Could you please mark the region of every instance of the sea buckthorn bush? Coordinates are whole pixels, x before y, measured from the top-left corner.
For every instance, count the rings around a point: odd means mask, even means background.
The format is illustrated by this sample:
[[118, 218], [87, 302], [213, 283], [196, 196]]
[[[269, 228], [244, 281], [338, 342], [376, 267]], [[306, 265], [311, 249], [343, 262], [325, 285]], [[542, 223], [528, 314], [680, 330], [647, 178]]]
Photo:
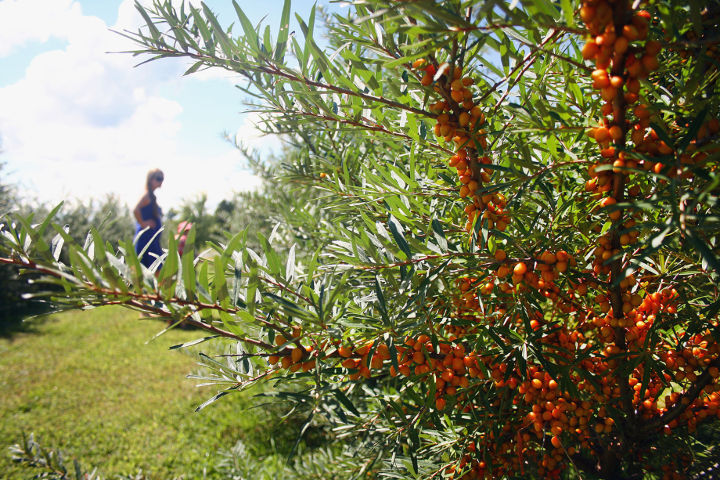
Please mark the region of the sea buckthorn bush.
[[[208, 67], [232, 71], [266, 119], [265, 132], [282, 136], [290, 146], [284, 164], [275, 168], [272, 189], [285, 195], [285, 220], [257, 252], [247, 247], [247, 231], [214, 246], [215, 255], [195, 259], [192, 247], [179, 258], [172, 245], [158, 278], [141, 268], [128, 244], [115, 251], [95, 234], [95, 251], [72, 246], [77, 263], [59, 266], [42, 245], [33, 248], [33, 226], [5, 227], [4, 262], [42, 271], [67, 288], [67, 297], [54, 299], [58, 307], [115, 302], [195, 325], [236, 345], [231, 362], [207, 362], [224, 394], [261, 382], [274, 382], [280, 397], [333, 424], [351, 452], [338, 475], [402, 478], [690, 478], [702, 470], [702, 439], [717, 426], [720, 406], [719, 285], [720, 106], [717, 37], [720, 2], [614, 0], [502, 2], [406, 0], [354, 2], [349, 10], [314, 10], [296, 34], [289, 33], [290, 3], [275, 34], [251, 23], [236, 3], [237, 24], [230, 30], [208, 9], [159, 2], [140, 8], [148, 24], [130, 36], [139, 46], [136, 55], [191, 58], [189, 73]], [[324, 38], [312, 33], [321, 16], [327, 25]]]

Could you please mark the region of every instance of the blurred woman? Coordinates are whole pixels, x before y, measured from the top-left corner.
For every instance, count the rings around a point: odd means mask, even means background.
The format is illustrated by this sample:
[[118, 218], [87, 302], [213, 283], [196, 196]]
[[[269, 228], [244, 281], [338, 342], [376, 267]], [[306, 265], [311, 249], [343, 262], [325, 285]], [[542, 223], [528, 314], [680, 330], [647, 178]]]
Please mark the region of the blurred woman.
[[149, 268], [155, 261], [159, 257], [163, 254], [160, 244], [160, 235], [159, 231], [162, 226], [162, 212], [157, 203], [154, 191], [161, 186], [164, 180], [164, 173], [159, 169], [153, 169], [148, 172], [146, 180], [146, 191], [138, 203], [133, 212], [136, 220], [136, 233], [137, 240], [135, 244], [135, 251], [140, 256], [140, 260], [142, 264]]

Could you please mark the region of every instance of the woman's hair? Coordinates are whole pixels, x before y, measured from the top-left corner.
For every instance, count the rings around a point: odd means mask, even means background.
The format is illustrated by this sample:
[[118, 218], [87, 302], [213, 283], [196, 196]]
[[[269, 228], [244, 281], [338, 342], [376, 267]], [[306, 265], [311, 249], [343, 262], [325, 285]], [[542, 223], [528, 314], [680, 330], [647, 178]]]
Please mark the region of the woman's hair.
[[149, 196], [152, 207], [152, 210], [155, 218], [160, 219], [160, 212], [153, 189], [151, 187], [151, 181], [155, 178], [159, 176], [165, 177], [161, 169], [158, 168], [150, 170], [147, 174], [146, 181], [146, 190]]

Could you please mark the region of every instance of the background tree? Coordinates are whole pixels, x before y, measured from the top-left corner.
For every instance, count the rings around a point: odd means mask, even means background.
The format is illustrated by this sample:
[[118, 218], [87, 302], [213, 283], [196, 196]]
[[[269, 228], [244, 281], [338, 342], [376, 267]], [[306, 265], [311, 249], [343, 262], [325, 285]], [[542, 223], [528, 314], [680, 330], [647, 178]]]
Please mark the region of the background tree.
[[314, 39], [315, 13], [300, 22], [304, 43], [288, 31], [290, 4], [286, 3], [277, 37], [251, 23], [235, 3], [241, 35], [224, 28], [210, 10], [156, 1], [151, 8], [138, 7], [148, 25], [130, 36], [151, 59], [182, 56], [195, 60], [189, 72], [206, 67], [230, 69], [248, 80], [244, 88], [267, 118], [266, 131], [287, 135], [298, 148], [287, 164], [274, 171], [274, 191], [286, 193], [299, 181], [316, 189], [315, 197], [286, 195], [286, 222], [276, 236], [257, 238], [261, 252], [249, 247], [247, 230], [215, 246], [217, 256], [196, 263], [191, 248], [179, 259], [172, 243], [158, 278], [141, 267], [128, 244], [111, 251], [94, 232], [94, 249], [71, 247], [71, 265], [52, 262], [43, 243], [34, 243], [44, 226], [9, 231], [1, 243], [6, 262], [40, 270], [67, 289], [59, 304], [116, 302], [181, 319], [237, 342], [232, 361], [209, 364], [215, 381], [228, 387], [219, 396], [271, 378], [281, 396], [308, 412], [307, 426], [320, 416], [336, 423], [356, 452], [353, 472], [405, 478], [572, 478], [667, 478], [691, 475], [701, 425], [716, 422], [720, 401], [719, 292], [718, 119], [717, 4], [660, 0], [643, 5], [622, 0], [574, 2], [356, 2], [351, 12], [329, 18], [328, 53]]
[[222, 238], [217, 219], [207, 208], [207, 195], [202, 194], [193, 200], [187, 200], [182, 204], [178, 210], [172, 209], [168, 212], [166, 222], [166, 234], [163, 238], [163, 243], [167, 246], [167, 239], [169, 235], [176, 235], [179, 222], [191, 222], [196, 232], [196, 242], [200, 245], [210, 241], [216, 241]]
[[[17, 269], [9, 265], [0, 265], [0, 283], [3, 287], [0, 291], [0, 330], [5, 334], [18, 327], [18, 323], [22, 317], [16, 313], [22, 310], [24, 315], [28, 306], [27, 301], [22, 298], [22, 293], [27, 293], [30, 289], [26, 281], [20, 278]], [[0, 215], [4, 216], [10, 213], [13, 209], [17, 208], [17, 201], [16, 192], [14, 186], [7, 181], [4, 176], [7, 167], [4, 162], [0, 164]]]

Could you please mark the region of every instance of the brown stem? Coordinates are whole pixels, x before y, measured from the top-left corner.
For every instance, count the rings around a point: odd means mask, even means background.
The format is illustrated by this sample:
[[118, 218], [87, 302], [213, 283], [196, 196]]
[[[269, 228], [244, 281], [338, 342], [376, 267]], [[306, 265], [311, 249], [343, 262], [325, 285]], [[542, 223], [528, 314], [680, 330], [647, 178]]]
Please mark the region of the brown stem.
[[[341, 118], [332, 117], [325, 115], [309, 112], [276, 110], [277, 113], [290, 114], [294, 116], [307, 116], [330, 122], [335, 122], [358, 127], [365, 130], [381, 132], [390, 135], [396, 136], [413, 142], [416, 140], [408, 135], [402, 133], [390, 131], [378, 124], [371, 125], [369, 124]], [[438, 144], [426, 141], [425, 143], [432, 148], [439, 150], [449, 155], [454, 155], [453, 151], [443, 147]]]
[[419, 258], [417, 258], [395, 263], [382, 265], [362, 266], [355, 267], [358, 269], [363, 270], [377, 270], [409, 265], [420, 263], [420, 262], [433, 259], [443, 258], [466, 257], [481, 256], [481, 253], [462, 252], [458, 253], [452, 253], [429, 255]]
[[[618, 258], [610, 264], [610, 277], [611, 287], [609, 293], [609, 297], [615, 319], [621, 319], [625, 316], [623, 312], [622, 289], [619, 284], [622, 273], [622, 258]], [[618, 126], [622, 131], [622, 135], [616, 143], [616, 149], [622, 151], [626, 145], [626, 138], [628, 131], [626, 119], [627, 104], [621, 88], [613, 100], [613, 120], [612, 124]], [[626, 414], [630, 415], [632, 411], [632, 393], [627, 378], [620, 378], [621, 368], [617, 370], [616, 380], [620, 386], [623, 408]], [[615, 30], [622, 33], [622, 27], [629, 23], [631, 12], [626, 0], [615, 5], [614, 14]], [[621, 172], [612, 174], [612, 196], [618, 203], [624, 200], [626, 181], [626, 175]], [[613, 223], [610, 240], [613, 251], [622, 249], [619, 231], [622, 227], [624, 213], [622, 209], [619, 219]], [[625, 55], [617, 55], [613, 60], [612, 76], [621, 76], [624, 81], [627, 77], [625, 70]], [[627, 351], [626, 332], [624, 328], [619, 326], [614, 329], [616, 344], [622, 351]]]
[[196, 53], [179, 53], [173, 49], [157, 48], [142, 53], [148, 53], [166, 56], [187, 57], [238, 73], [246, 77], [251, 77], [245, 70], [261, 72], [277, 77], [283, 78], [292, 82], [303, 83], [308, 86], [331, 91], [341, 94], [358, 97], [368, 101], [380, 103], [416, 114], [435, 118], [436, 114], [385, 98], [343, 88], [313, 80], [306, 77], [286, 72], [273, 65], [257, 65], [245, 64], [230, 58], [224, 59], [218, 57]]
[[[621, 431], [633, 431], [636, 419], [633, 414], [632, 397], [632, 391], [628, 381], [628, 376], [622, 367], [625, 362], [614, 371], [613, 376], [620, 388], [622, 408], [626, 417], [621, 419], [622, 423], [628, 423]], [[610, 288], [608, 295], [612, 307], [613, 317], [617, 320], [624, 318], [622, 295], [622, 289], [619, 284], [622, 273], [622, 257], [612, 260], [610, 267]], [[624, 454], [623, 450], [627, 448], [624, 434], [620, 434], [614, 445], [609, 445], [601, 457], [599, 463], [602, 474], [609, 479], [618, 474], [619, 460]], [[625, 147], [625, 138], [628, 132], [626, 121], [626, 113], [627, 105], [621, 88], [617, 93], [612, 103], [613, 111], [613, 126], [618, 126], [622, 131], [622, 135], [616, 143], [616, 149], [622, 151]], [[613, 7], [614, 23], [616, 32], [622, 32], [623, 26], [629, 23], [632, 12], [629, 8], [627, 0], [620, 0]], [[626, 176], [621, 172], [612, 174], [612, 196], [618, 203], [623, 201], [625, 193], [626, 181]], [[612, 250], [619, 251], [622, 247], [618, 231], [622, 228], [624, 211], [620, 210], [620, 217], [612, 223], [610, 243]], [[614, 56], [611, 76], [621, 76], [624, 80], [627, 78], [625, 70], [625, 54]], [[627, 352], [626, 332], [624, 326], [614, 326], [615, 345], [623, 352]]]

